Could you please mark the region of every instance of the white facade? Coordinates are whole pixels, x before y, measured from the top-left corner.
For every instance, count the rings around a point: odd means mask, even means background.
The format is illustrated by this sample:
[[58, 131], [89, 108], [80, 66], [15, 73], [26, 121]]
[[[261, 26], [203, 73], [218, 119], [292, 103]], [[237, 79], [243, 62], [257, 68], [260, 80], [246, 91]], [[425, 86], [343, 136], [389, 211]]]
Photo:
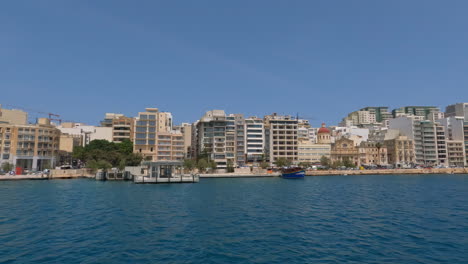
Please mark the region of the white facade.
[[81, 145], [83, 146], [88, 145], [90, 141], [95, 140], [106, 140], [112, 142], [112, 127], [99, 127], [87, 125], [80, 123], [75, 123], [73, 127], [69, 128], [65, 128], [61, 126], [56, 127], [61, 131], [62, 134], [67, 134], [75, 136], [81, 136], [82, 140]]
[[265, 145], [265, 133], [263, 120], [259, 118], [253, 117], [245, 119], [245, 149], [247, 161], [250, 162], [260, 161], [263, 157]]

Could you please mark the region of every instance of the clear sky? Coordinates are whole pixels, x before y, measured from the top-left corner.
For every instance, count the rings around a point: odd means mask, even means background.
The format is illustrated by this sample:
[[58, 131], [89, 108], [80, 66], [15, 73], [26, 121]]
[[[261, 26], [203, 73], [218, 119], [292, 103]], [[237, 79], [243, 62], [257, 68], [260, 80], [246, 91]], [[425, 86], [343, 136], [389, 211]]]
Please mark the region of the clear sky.
[[223, 109], [228, 112], [262, 116], [274, 112], [312, 117], [314, 125], [324, 122], [335, 124], [349, 112], [368, 106], [436, 105], [444, 109], [447, 104], [468, 100], [468, 1], [398, 0], [384, 1], [366, 0], [298, 0], [174, 1], [122, 1], [118, 0], [84, 1], [51, 0], [37, 1], [8, 0], [0, 2], [0, 103], [60, 114], [64, 119], [97, 124], [108, 111], [134, 116], [146, 107], [155, 107], [172, 112], [177, 122], [194, 122], [210, 109]]

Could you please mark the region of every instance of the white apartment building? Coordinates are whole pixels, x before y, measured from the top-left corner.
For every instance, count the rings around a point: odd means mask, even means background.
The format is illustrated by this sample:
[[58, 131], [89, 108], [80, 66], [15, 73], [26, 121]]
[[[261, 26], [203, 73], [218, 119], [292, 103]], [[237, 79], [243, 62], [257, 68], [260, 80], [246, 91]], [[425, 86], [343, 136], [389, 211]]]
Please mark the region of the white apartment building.
[[265, 134], [263, 119], [255, 117], [252, 117], [245, 119], [245, 151], [247, 162], [249, 163], [261, 161], [264, 157], [265, 139], [264, 140]]
[[424, 120], [423, 116], [415, 117], [417, 116], [412, 116], [408, 117], [400, 117], [390, 120], [390, 129], [397, 129], [410, 140], [414, 140], [416, 163], [418, 164], [431, 166], [440, 165], [448, 166], [447, 147], [444, 127], [440, 124], [428, 120]]

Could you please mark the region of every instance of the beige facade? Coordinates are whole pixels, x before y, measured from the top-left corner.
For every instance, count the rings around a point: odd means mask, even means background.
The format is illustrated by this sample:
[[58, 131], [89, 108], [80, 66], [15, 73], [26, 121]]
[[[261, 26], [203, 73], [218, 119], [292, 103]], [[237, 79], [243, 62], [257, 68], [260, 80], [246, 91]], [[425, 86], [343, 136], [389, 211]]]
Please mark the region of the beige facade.
[[131, 117], [127, 117], [122, 114], [106, 113], [105, 117], [103, 121], [101, 121], [101, 126], [106, 127], [112, 127], [112, 141], [117, 143], [121, 142], [125, 140], [133, 140], [133, 136], [134, 130], [135, 119]]
[[298, 162], [306, 162], [316, 164], [320, 163], [321, 158], [324, 156], [328, 158], [330, 158], [331, 149], [331, 145], [329, 144], [316, 144], [309, 140], [299, 140], [298, 149]]
[[348, 161], [355, 165], [356, 166], [360, 166], [360, 157], [359, 148], [355, 145], [354, 141], [343, 137], [343, 138], [336, 140], [334, 144], [332, 144], [331, 151], [331, 162], [338, 162], [336, 161], [343, 162]]
[[60, 130], [50, 125], [44, 120], [41, 122], [46, 124], [26, 125], [4, 124], [0, 124], [0, 163], [8, 162], [11, 163], [17, 167], [30, 170], [41, 170], [54, 167], [58, 156], [60, 137]]
[[61, 134], [60, 137], [59, 149], [60, 151], [64, 151], [68, 153], [72, 153], [74, 148], [74, 147], [81, 146], [82, 142], [82, 138], [81, 135], [75, 135], [65, 134]]
[[152, 158], [152, 161], [171, 160], [171, 161], [178, 160], [183, 160], [185, 156], [184, 141], [183, 134], [176, 132], [157, 132], [156, 146], [157, 148]]
[[359, 149], [360, 161], [361, 165], [386, 165], [388, 164], [387, 153], [387, 149], [383, 144], [379, 142], [366, 141], [360, 143]]
[[192, 125], [188, 123], [183, 123], [181, 125], [175, 126], [174, 125], [174, 130], [179, 132], [182, 134], [184, 141], [184, 152], [185, 157], [189, 159], [192, 158]]
[[28, 114], [21, 110], [10, 109], [12, 110], [2, 108], [0, 104], [0, 123], [7, 123], [21, 125], [27, 125], [28, 119]]
[[[161, 112], [156, 108], [146, 108], [144, 112], [139, 112], [138, 117], [136, 117], [135, 123], [133, 140], [134, 144], [134, 152], [142, 154], [146, 160], [150, 160], [154, 161], [159, 160], [167, 160], [178, 157], [178, 151], [177, 155], [173, 154], [172, 142], [179, 144], [179, 139], [172, 141], [172, 117], [171, 113]], [[182, 137], [180, 133], [175, 137]], [[178, 144], [176, 148], [180, 147]], [[183, 148], [183, 142], [182, 144], [182, 150]]]
[[283, 116], [275, 114], [265, 116], [264, 119], [265, 131], [267, 139], [267, 149], [269, 153], [269, 159], [271, 163], [273, 163], [280, 158], [283, 158], [291, 161], [297, 163], [298, 157], [298, 120], [293, 118], [290, 116]]
[[384, 144], [387, 149], [388, 163], [397, 166], [395, 167], [400, 167], [404, 165], [408, 165], [416, 163], [415, 150], [414, 141], [410, 139], [406, 136], [401, 136], [401, 135], [394, 138], [390, 139], [384, 141]]
[[446, 141], [447, 145], [447, 152], [448, 156], [449, 166], [463, 167], [466, 165], [465, 152], [465, 146], [464, 141], [448, 140]]

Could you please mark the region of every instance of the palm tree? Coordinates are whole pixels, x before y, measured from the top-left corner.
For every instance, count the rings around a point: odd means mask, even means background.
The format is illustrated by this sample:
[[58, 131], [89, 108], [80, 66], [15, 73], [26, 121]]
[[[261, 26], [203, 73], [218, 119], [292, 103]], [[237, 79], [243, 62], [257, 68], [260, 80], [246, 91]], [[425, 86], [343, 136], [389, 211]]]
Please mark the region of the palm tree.
[[382, 144], [379, 142], [377, 142], [376, 145], [375, 145], [378, 150], [378, 157], [377, 162], [378, 164], [376, 165], [380, 165], [380, 149], [382, 148]]

